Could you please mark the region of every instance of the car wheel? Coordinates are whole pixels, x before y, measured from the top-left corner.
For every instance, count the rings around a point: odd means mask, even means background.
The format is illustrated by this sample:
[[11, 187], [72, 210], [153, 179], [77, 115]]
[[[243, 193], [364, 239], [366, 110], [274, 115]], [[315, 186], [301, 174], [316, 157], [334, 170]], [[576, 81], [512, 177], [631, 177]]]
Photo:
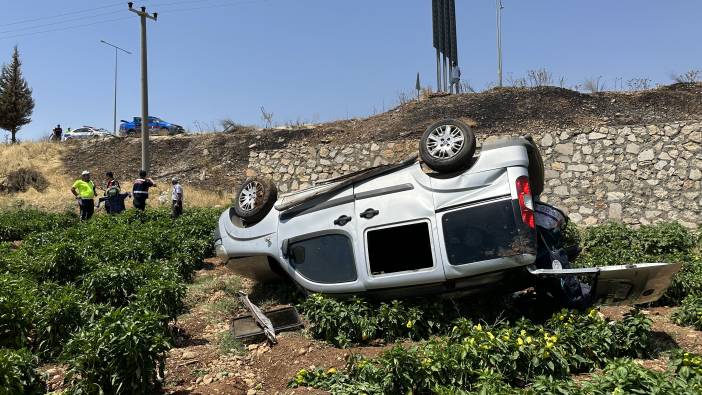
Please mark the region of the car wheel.
[[171, 135], [171, 131], [167, 128], [166, 127], [162, 127], [160, 130], [162, 134], [162, 135], [166, 136]]
[[437, 122], [429, 126], [424, 133], [421, 139], [420, 148], [420, 158], [433, 170], [439, 172], [454, 172], [465, 168], [470, 164], [476, 148], [476, 139], [474, 134], [466, 124], [460, 121], [451, 119]]
[[277, 189], [273, 183], [267, 179], [259, 177], [250, 177], [244, 181], [237, 191], [236, 198], [234, 204], [234, 210], [237, 216], [249, 223], [254, 223], [259, 221], [266, 216], [273, 206], [277, 198]]
[[127, 136], [135, 136], [136, 134], [136, 130], [134, 129], [130, 129], [128, 130], [127, 131]]
[[528, 153], [529, 165], [528, 169], [531, 191], [533, 196], [539, 196], [544, 190], [545, 179], [543, 159], [536, 144], [531, 136], [527, 136], [526, 139], [531, 143], [531, 147], [528, 147]]

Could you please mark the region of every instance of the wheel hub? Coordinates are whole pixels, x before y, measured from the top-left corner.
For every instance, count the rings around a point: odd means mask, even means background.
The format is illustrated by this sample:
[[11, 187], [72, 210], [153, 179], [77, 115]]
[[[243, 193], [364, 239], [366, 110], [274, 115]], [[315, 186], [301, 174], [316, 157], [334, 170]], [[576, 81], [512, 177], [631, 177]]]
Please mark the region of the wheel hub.
[[459, 128], [453, 125], [443, 125], [436, 128], [431, 132], [426, 141], [426, 147], [431, 156], [440, 159], [447, 159], [456, 155], [463, 147], [465, 139], [463, 131]]
[[252, 181], [244, 186], [238, 200], [239, 206], [242, 210], [246, 211], [250, 211], [257, 207], [257, 203], [259, 202], [263, 194], [263, 188], [261, 184], [256, 181]]

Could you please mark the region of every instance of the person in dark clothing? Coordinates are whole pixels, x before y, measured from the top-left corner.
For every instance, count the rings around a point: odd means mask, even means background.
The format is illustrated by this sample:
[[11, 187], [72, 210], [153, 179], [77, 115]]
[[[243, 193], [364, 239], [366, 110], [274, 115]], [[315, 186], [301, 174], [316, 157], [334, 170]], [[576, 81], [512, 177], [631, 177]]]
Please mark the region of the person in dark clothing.
[[[98, 202], [98, 208], [101, 202], [105, 202], [105, 207], [107, 212], [111, 214], [110, 205], [111, 201], [110, 197], [113, 197], [121, 194], [121, 187], [118, 181], [114, 177], [113, 172], [109, 171], [106, 174], [106, 179], [104, 198], [100, 198]], [[124, 210], [122, 209], [120, 212]], [[123, 205], [123, 198], [122, 203]]]
[[86, 170], [82, 172], [80, 179], [75, 181], [71, 189], [72, 193], [78, 201], [80, 212], [80, 216], [81, 220], [89, 220], [92, 216], [94, 212], [94, 198], [96, 194], [96, 187], [92, 180], [90, 180], [90, 172]]
[[118, 214], [122, 212], [126, 209], [125, 203], [125, 199], [131, 195], [126, 192], [124, 193], [119, 193], [102, 197], [99, 199], [97, 208], [101, 204], [99, 203], [105, 202], [105, 208], [108, 214]]
[[59, 142], [61, 141], [62, 133], [63, 131], [59, 123], [53, 130], [53, 140]]
[[139, 174], [139, 178], [135, 180], [132, 190], [133, 204], [134, 207], [142, 211], [146, 209], [146, 202], [149, 196], [148, 193], [150, 187], [156, 186], [152, 179], [146, 177], [147, 175], [146, 170], [141, 170]]
[[106, 180], [107, 178], [105, 190], [107, 191], [111, 188], [114, 187], [121, 188], [120, 184], [115, 178], [113, 172], [110, 171], [106, 172]]

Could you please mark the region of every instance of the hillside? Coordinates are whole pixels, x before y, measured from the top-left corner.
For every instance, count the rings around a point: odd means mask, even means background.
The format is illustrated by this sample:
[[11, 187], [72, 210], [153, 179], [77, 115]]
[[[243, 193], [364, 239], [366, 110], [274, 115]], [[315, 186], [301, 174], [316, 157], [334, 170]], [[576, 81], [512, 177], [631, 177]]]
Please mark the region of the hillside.
[[[243, 128], [233, 133], [191, 135], [172, 137], [158, 137], [153, 139], [153, 176], [162, 178], [178, 175], [192, 185], [206, 189], [229, 192], [234, 185], [245, 176], [250, 152], [284, 148], [294, 143], [305, 145], [363, 143], [419, 138], [424, 129], [432, 122], [444, 118], [470, 118], [477, 123], [475, 130], [478, 137], [495, 134], [524, 132], [593, 126], [648, 124], [700, 118], [702, 114], [702, 85], [677, 84], [650, 90], [632, 93], [612, 92], [585, 94], [555, 87], [527, 88], [499, 88], [484, 92], [438, 97], [405, 104], [384, 113], [362, 119], [352, 119], [321, 124], [298, 130], [279, 129], [261, 130]], [[123, 179], [132, 179], [140, 164], [140, 143], [138, 139], [116, 140], [72, 143], [64, 153], [63, 160], [67, 173], [78, 174], [84, 167], [100, 173], [111, 169]]]
[[[641, 125], [702, 119], [702, 85], [678, 84], [635, 93], [613, 92], [586, 94], [554, 87], [528, 88], [499, 88], [484, 92], [426, 98], [401, 105], [387, 112], [366, 118], [344, 120], [309, 126], [299, 129], [258, 129], [242, 127], [233, 132], [160, 137], [153, 138], [152, 176], [160, 183], [157, 194], [167, 192], [170, 177], [179, 176], [188, 189], [188, 203], [194, 205], [227, 205], [233, 188], [246, 176], [248, 167], [256, 169], [273, 166], [270, 158], [276, 159], [282, 151], [296, 162], [307, 160], [308, 151], [326, 147], [334, 153], [352, 145], [379, 144], [388, 152], [394, 143], [400, 143], [402, 148], [393, 149], [398, 153], [410, 150], [428, 124], [443, 118], [460, 118], [471, 121], [479, 140], [491, 135], [508, 134], [542, 134], [547, 131], [628, 125]], [[101, 183], [104, 172], [112, 170], [121, 181], [134, 179], [140, 167], [141, 144], [140, 139], [119, 139], [76, 142], [62, 144], [26, 143], [18, 147], [0, 147], [0, 185], [10, 172], [20, 168], [35, 169], [47, 179], [48, 186], [40, 192], [34, 189], [14, 194], [0, 193], [0, 206], [20, 206], [33, 205], [45, 208], [62, 210], [72, 205], [68, 190], [72, 181], [84, 169], [90, 169]], [[285, 178], [279, 165], [268, 174], [274, 178]], [[329, 175], [349, 170], [341, 166]], [[326, 176], [318, 166], [319, 178]]]

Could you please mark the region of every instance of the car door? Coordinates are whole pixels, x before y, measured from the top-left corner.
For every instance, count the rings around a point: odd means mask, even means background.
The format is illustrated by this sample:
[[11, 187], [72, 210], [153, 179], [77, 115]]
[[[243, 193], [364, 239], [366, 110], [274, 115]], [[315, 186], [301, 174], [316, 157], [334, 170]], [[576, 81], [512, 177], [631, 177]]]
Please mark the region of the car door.
[[422, 172], [419, 163], [410, 166], [379, 177], [358, 183], [354, 186], [355, 206], [355, 215], [354, 220], [358, 221], [357, 228], [357, 256], [365, 261], [361, 275], [368, 289], [399, 287], [445, 282], [445, 276], [440, 260], [434, 205], [428, 177]]
[[285, 210], [281, 213], [278, 231], [281, 253], [279, 260], [285, 267], [284, 268], [296, 282], [308, 290], [316, 292], [337, 293], [359, 292], [363, 290], [363, 286], [359, 279], [359, 261], [356, 256], [357, 246], [356, 237], [356, 226], [358, 221], [354, 216], [353, 186], [349, 187], [312, 206], [301, 212], [290, 215]]

